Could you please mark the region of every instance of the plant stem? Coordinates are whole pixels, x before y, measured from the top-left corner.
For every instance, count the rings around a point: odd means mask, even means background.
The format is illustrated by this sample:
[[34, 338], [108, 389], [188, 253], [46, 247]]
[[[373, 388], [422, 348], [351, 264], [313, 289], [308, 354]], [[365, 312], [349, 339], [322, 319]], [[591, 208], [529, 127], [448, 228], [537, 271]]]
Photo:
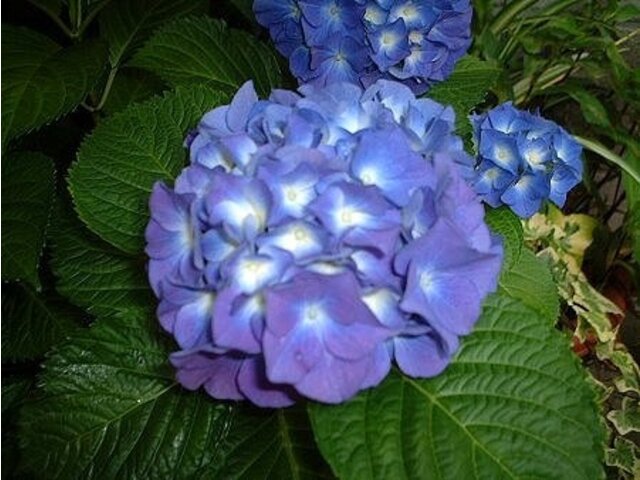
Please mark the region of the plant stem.
[[58, 15], [50, 10], [44, 5], [38, 3], [33, 0], [28, 0], [31, 4], [40, 10], [48, 16], [63, 32], [67, 37], [71, 38], [75, 37], [73, 33], [67, 26], [59, 17]]
[[96, 6], [95, 5], [89, 14], [82, 22], [78, 30], [77, 35], [79, 36], [83, 34], [86, 29], [100, 12], [111, 0], [104, 0]]

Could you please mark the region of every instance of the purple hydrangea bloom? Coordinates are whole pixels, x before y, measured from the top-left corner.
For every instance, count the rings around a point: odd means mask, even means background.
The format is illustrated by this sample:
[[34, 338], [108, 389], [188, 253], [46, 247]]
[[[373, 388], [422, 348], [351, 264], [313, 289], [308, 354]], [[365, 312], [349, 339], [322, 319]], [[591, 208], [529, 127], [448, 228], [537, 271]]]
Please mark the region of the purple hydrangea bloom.
[[[176, 179], [174, 189], [156, 183], [150, 200], [151, 218], [146, 234], [150, 281], [160, 301], [157, 312], [162, 327], [175, 337], [180, 350], [170, 357], [180, 382], [188, 389], [204, 388], [212, 397], [229, 400], [247, 399], [263, 407], [286, 407], [302, 397], [335, 404], [383, 381], [394, 361], [404, 373], [418, 378], [436, 375], [444, 369], [458, 348], [459, 337], [468, 334], [479, 316], [483, 299], [496, 288], [503, 248], [486, 227], [482, 205], [463, 177], [471, 162], [454, 131], [454, 112], [428, 99], [419, 99], [403, 84], [381, 80], [365, 90], [351, 83], [300, 87], [299, 93], [275, 90], [267, 101], [258, 99], [250, 82], [241, 88], [231, 103], [208, 112], [188, 141], [191, 162]], [[324, 3], [308, 1], [304, 12], [308, 12]]]
[[581, 181], [583, 169], [581, 158], [582, 148], [563, 128], [541, 116], [517, 109], [509, 102], [501, 105], [482, 115], [472, 116], [478, 159], [472, 182], [476, 192], [490, 205], [494, 207], [506, 204], [518, 215], [523, 218], [528, 218], [538, 211], [545, 200], [549, 199], [560, 207], [564, 206], [568, 192]]
[[289, 59], [291, 72], [303, 83], [310, 83], [319, 86], [346, 81], [354, 82], [366, 87], [381, 79], [402, 81], [416, 93], [424, 93], [432, 83], [446, 79], [452, 72], [456, 63], [467, 51], [471, 43], [471, 26], [472, 9], [468, 0], [256, 0], [253, 8], [259, 23], [268, 29], [277, 49]]

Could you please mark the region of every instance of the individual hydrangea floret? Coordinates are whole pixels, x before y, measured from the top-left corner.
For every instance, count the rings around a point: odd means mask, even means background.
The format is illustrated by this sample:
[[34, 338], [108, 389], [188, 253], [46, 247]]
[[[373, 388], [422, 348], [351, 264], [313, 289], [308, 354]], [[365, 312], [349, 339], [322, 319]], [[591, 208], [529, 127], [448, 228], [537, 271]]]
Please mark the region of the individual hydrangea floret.
[[535, 114], [517, 109], [509, 102], [501, 105], [484, 114], [471, 117], [478, 154], [476, 167], [472, 182], [476, 192], [490, 205], [494, 207], [506, 204], [518, 215], [523, 218], [528, 218], [538, 211], [545, 200], [549, 199], [559, 207], [564, 205], [568, 192], [581, 181], [583, 169], [582, 160], [582, 148], [578, 142], [560, 126]]
[[414, 377], [431, 377], [443, 371], [458, 347], [458, 338], [470, 332], [486, 295], [496, 288], [503, 248], [486, 227], [482, 205], [463, 177], [471, 163], [454, 131], [454, 112], [428, 99], [418, 99], [402, 84], [380, 80], [366, 90], [347, 82], [322, 88], [306, 85], [297, 92], [275, 90], [268, 100], [259, 100], [250, 82], [242, 86], [231, 103], [208, 112], [187, 140], [191, 161], [176, 180], [173, 190], [160, 181], [154, 186], [150, 201], [151, 218], [146, 233], [150, 281], [160, 301], [157, 312], [162, 327], [174, 336], [180, 349], [170, 357], [181, 384], [190, 389], [204, 388], [214, 398], [233, 400], [247, 399], [262, 407], [284, 407], [303, 397], [329, 403], [343, 402], [363, 389], [377, 385], [387, 375], [394, 361], [403, 372]]
[[456, 63], [467, 51], [471, 43], [471, 25], [472, 10], [469, 0], [254, 0], [254, 11], [259, 23], [268, 29], [277, 49], [289, 59], [290, 69], [300, 82], [321, 86], [337, 82], [347, 81], [367, 87], [379, 79], [402, 81], [416, 93], [424, 93], [432, 83], [446, 79], [451, 73]]

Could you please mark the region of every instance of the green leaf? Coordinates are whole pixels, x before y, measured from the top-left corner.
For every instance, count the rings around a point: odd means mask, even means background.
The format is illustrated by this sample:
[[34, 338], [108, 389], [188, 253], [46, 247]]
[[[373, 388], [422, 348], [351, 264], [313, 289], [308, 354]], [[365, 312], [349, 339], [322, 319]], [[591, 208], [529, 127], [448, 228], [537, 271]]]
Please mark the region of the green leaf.
[[109, 44], [109, 60], [112, 66], [117, 66], [125, 62], [134, 51], [141, 47], [154, 30], [170, 19], [197, 13], [206, 13], [207, 2], [203, 0], [114, 0], [100, 13], [99, 22], [101, 32]]
[[33, 383], [31, 378], [16, 376], [10, 376], [3, 379], [1, 393], [1, 411], [3, 415], [19, 407], [23, 402]]
[[204, 17], [191, 17], [177, 20], [160, 29], [133, 58], [131, 65], [146, 69], [156, 74], [173, 86], [201, 84], [232, 94], [247, 80], [252, 79], [259, 94], [266, 95], [280, 83], [280, 73], [277, 61], [272, 49], [245, 32], [228, 28], [224, 22]]
[[141, 70], [125, 69], [119, 72], [115, 79], [103, 109], [109, 116], [122, 111], [131, 104], [136, 103], [140, 103], [149, 99], [155, 95], [160, 94], [165, 90], [165, 86], [163, 82], [153, 74]]
[[106, 51], [103, 44], [98, 42], [85, 42], [64, 49], [45, 36], [25, 28], [2, 25], [2, 144], [3, 150], [9, 139], [18, 136], [67, 114], [83, 101], [100, 76], [104, 66]]
[[617, 22], [621, 23], [633, 20], [637, 21], [638, 18], [640, 18], [640, 6], [635, 5], [631, 4], [624, 4], [617, 7], [615, 14], [615, 18]]
[[42, 380], [44, 387], [38, 398], [22, 407], [21, 432], [29, 467], [34, 473], [46, 471], [47, 479], [191, 478], [202, 466], [214, 461], [219, 454], [216, 443], [226, 430], [231, 407], [227, 404], [216, 404], [204, 396], [184, 391], [175, 382], [167, 358], [168, 346], [158, 333], [155, 319], [137, 310], [112, 318], [99, 320], [92, 328], [79, 330], [68, 343], [46, 362]]
[[485, 216], [485, 221], [493, 232], [501, 236], [504, 242], [505, 255], [503, 271], [508, 271], [519, 262], [524, 241], [523, 229], [521, 220], [508, 207], [504, 206], [496, 209], [492, 208], [487, 210]]
[[2, 479], [15, 480], [23, 478], [17, 471], [21, 454], [19, 447], [19, 441], [17, 427], [17, 419], [20, 413], [19, 408], [28, 394], [33, 385], [33, 378], [12, 375], [14, 376], [3, 376], [2, 381], [2, 429], [1, 433], [2, 443]]
[[274, 410], [259, 410], [227, 402], [217, 402], [203, 394], [183, 390], [175, 382], [167, 357], [172, 347], [162, 336], [154, 316], [141, 309], [98, 320], [91, 328], [78, 330], [70, 341], [46, 362], [39, 397], [25, 405], [21, 422], [21, 430], [28, 467], [35, 472], [47, 471], [46, 479], [59, 479], [186, 478], [281, 479], [325, 478], [326, 467], [316, 451], [304, 409]]
[[621, 435], [625, 435], [631, 432], [640, 432], [640, 404], [635, 400], [630, 397], [624, 397], [622, 404], [619, 410], [612, 410], [607, 415], [607, 419], [614, 425], [616, 429]]
[[640, 162], [635, 158], [629, 156], [621, 157], [597, 141], [584, 138], [577, 136], [573, 136], [586, 149], [598, 155], [619, 167], [624, 172], [634, 180], [635, 182], [640, 183]]
[[224, 459], [212, 469], [205, 470], [199, 478], [225, 478], [256, 480], [283, 479], [312, 480], [333, 478], [330, 469], [318, 452], [310, 426], [308, 416], [304, 406], [297, 406], [283, 410], [268, 410], [246, 407], [238, 408], [228, 435], [220, 447], [224, 452]]
[[456, 113], [456, 122], [459, 134], [466, 137], [471, 134], [471, 126], [467, 117], [474, 107], [483, 101], [487, 93], [497, 83], [502, 70], [494, 64], [469, 56], [465, 56], [457, 64], [454, 71], [446, 81], [436, 84], [428, 93], [429, 97], [443, 104], [453, 106]]
[[338, 406], [312, 405], [310, 411], [314, 432], [321, 451], [337, 475], [344, 480], [412, 478], [473, 479], [560, 478], [565, 480], [602, 478], [603, 435], [594, 394], [566, 341], [543, 316], [502, 293], [487, 299], [482, 316], [472, 334], [463, 340], [461, 348], [452, 363], [444, 373], [432, 379], [413, 379], [394, 372], [378, 387], [362, 393], [352, 401]]
[[133, 257], [122, 253], [88, 231], [76, 217], [69, 202], [59, 200], [54, 211], [50, 235], [52, 243], [52, 268], [57, 278], [56, 289], [74, 304], [85, 308], [94, 315], [109, 315], [117, 310], [150, 305], [151, 295], [145, 273], [145, 259]]
[[195, 127], [202, 114], [227, 100], [225, 95], [200, 85], [189, 90], [183, 89], [132, 107], [104, 121], [83, 144], [78, 153], [78, 160], [72, 168], [69, 177], [70, 188], [79, 215], [92, 231], [111, 244], [128, 253], [137, 254], [142, 252], [144, 243], [143, 233], [148, 220], [148, 202], [153, 183], [160, 180], [172, 181], [185, 165], [186, 153], [183, 142], [188, 130]]
[[540, 315], [547, 319], [549, 325], [553, 325], [557, 321], [559, 313], [559, 299], [556, 286], [548, 267], [544, 261], [533, 254], [530, 250], [523, 248], [521, 254], [518, 265], [510, 270], [504, 271], [500, 280], [500, 288], [509, 296], [520, 301], [525, 305], [534, 310]]
[[581, 88], [571, 87], [568, 91], [569, 95], [578, 103], [585, 119], [588, 123], [605, 128], [611, 127], [611, 124], [608, 113], [604, 106], [597, 97], [586, 90]]
[[640, 477], [640, 448], [630, 440], [618, 436], [614, 441], [614, 449], [606, 449], [606, 464], [610, 466], [614, 466], [633, 475], [632, 479]]
[[40, 153], [23, 152], [7, 155], [2, 161], [2, 252], [2, 280], [24, 280], [39, 289], [38, 266], [44, 242], [54, 190], [54, 168], [51, 160]]
[[18, 284], [4, 284], [2, 290], [2, 360], [22, 360], [33, 359], [44, 356], [53, 346], [61, 342], [77, 325], [77, 313], [58, 298], [49, 294], [38, 294], [29, 287]]

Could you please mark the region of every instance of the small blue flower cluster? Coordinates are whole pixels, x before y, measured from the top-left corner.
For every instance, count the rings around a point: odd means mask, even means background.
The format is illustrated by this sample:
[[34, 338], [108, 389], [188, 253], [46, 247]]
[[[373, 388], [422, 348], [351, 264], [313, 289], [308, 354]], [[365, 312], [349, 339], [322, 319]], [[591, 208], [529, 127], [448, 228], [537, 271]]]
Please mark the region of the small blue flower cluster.
[[467, 52], [471, 42], [470, 27], [472, 12], [469, 0], [254, 0], [254, 11], [259, 23], [268, 29], [277, 49], [289, 59], [291, 72], [302, 82], [320, 86], [343, 81], [362, 84], [365, 88], [380, 79], [398, 80], [411, 87], [415, 93], [424, 93], [433, 82], [442, 81], [451, 73], [457, 60]]
[[475, 141], [478, 153], [478, 162], [472, 183], [477, 193], [490, 205], [494, 207], [506, 204], [520, 217], [527, 218], [536, 213], [547, 198], [560, 207], [564, 205], [568, 192], [580, 182], [583, 168], [581, 159], [582, 147], [566, 131], [556, 124], [537, 115], [514, 108], [511, 103], [505, 103], [482, 115], [471, 117], [474, 128]]
[[354, 84], [334, 84], [320, 89], [305, 85], [297, 93], [275, 89], [268, 100], [259, 101], [250, 82], [240, 89], [230, 104], [207, 113], [188, 142], [191, 162], [177, 178], [173, 189], [158, 181], [150, 199], [151, 218], [146, 231], [150, 284], [160, 300], [158, 314], [162, 327], [174, 336], [181, 350], [170, 357], [180, 382], [190, 390], [203, 386], [211, 396], [221, 399], [248, 399], [259, 406], [276, 407], [290, 405], [302, 396], [328, 403], [343, 402], [361, 390], [378, 384], [388, 374], [393, 360], [404, 373], [416, 377], [430, 377], [442, 372], [458, 347], [459, 337], [469, 333], [479, 316], [484, 297], [496, 288], [503, 248], [486, 227], [482, 205], [459, 172], [469, 161], [454, 130], [454, 112], [428, 99], [417, 100], [408, 86], [381, 80], [364, 91]]

